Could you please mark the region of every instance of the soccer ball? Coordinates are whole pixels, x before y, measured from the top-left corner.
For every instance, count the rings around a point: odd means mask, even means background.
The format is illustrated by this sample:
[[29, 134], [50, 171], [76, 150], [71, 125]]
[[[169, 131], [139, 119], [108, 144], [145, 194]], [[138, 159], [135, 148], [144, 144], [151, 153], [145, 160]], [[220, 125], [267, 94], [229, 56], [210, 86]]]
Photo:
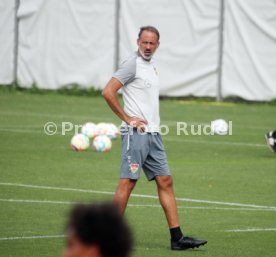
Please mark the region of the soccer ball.
[[108, 124], [107, 136], [112, 139], [114, 139], [118, 137], [119, 135], [119, 131], [117, 127], [115, 127], [117, 126], [111, 123]]
[[214, 136], [214, 134], [221, 135], [226, 135], [228, 131], [228, 125], [226, 121], [222, 119], [218, 119], [211, 122], [211, 131]]
[[71, 148], [76, 151], [82, 151], [86, 150], [90, 146], [90, 142], [88, 137], [86, 135], [80, 134], [76, 134], [76, 136], [75, 134], [71, 140]]
[[97, 135], [105, 135], [112, 139], [113, 139], [117, 138], [119, 134], [119, 130], [118, 129], [114, 124], [110, 123], [106, 123], [102, 122], [103, 123], [98, 123], [97, 126]]
[[95, 124], [91, 122], [88, 122], [83, 125], [81, 130], [82, 134], [86, 135], [89, 138], [94, 138], [97, 134], [97, 128], [96, 124]]
[[112, 146], [112, 144], [111, 140], [108, 136], [104, 135], [98, 135], [100, 136], [96, 136], [93, 141], [93, 147], [95, 151], [102, 152], [106, 152], [110, 150]]
[[100, 122], [102, 123], [98, 123], [97, 126], [96, 131], [97, 129], [97, 135], [107, 135], [108, 133], [109, 128], [109, 124], [108, 123]]

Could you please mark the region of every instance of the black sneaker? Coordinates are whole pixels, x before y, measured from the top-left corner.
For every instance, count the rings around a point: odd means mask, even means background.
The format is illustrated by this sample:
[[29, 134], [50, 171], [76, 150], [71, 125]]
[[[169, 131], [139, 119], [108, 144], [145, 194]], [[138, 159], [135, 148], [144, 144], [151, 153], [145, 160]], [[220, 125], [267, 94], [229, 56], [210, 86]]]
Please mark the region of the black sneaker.
[[184, 250], [197, 247], [197, 248], [206, 244], [207, 244], [208, 241], [206, 240], [201, 240], [195, 239], [191, 237], [184, 237], [184, 236], [178, 241], [171, 241], [171, 249], [174, 250]]
[[276, 153], [276, 140], [273, 136], [273, 131], [270, 132], [266, 134], [265, 133], [265, 138], [268, 146], [271, 151], [275, 153]]

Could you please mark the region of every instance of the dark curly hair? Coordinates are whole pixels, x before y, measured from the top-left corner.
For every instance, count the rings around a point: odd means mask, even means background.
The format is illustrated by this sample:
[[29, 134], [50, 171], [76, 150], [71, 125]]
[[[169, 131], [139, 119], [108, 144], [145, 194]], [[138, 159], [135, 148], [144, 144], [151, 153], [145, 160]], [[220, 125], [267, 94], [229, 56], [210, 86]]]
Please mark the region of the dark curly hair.
[[88, 245], [94, 244], [98, 246], [101, 252], [104, 257], [128, 257], [131, 251], [133, 242], [131, 231], [121, 215], [115, 205], [111, 203], [105, 203], [101, 204], [77, 204], [72, 210], [70, 214], [69, 221], [66, 228], [72, 230], [77, 237], [83, 244]]

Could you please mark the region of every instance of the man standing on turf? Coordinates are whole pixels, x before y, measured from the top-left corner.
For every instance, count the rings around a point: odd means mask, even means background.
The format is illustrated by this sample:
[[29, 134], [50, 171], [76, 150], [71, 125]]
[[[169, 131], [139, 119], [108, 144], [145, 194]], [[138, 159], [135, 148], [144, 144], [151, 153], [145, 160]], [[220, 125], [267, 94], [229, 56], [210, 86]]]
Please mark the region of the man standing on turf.
[[[142, 168], [149, 182], [154, 179], [157, 185], [159, 198], [167, 220], [171, 236], [171, 250], [184, 250], [190, 248], [198, 247], [207, 243], [207, 240], [199, 240], [184, 236], [180, 228], [177, 207], [173, 189], [173, 181], [168, 167], [167, 160], [162, 140], [159, 131], [160, 120], [159, 113], [159, 81], [155, 62], [152, 57], [159, 45], [159, 33], [157, 29], [151, 26], [140, 27], [137, 42], [138, 50], [123, 62], [114, 74], [104, 89], [102, 94], [112, 110], [122, 121], [122, 150], [120, 170], [120, 180], [115, 194], [114, 201], [119, 207], [122, 214], [124, 213], [129, 197], [139, 178]], [[122, 88], [124, 108], [121, 107], [117, 95], [118, 90]]]

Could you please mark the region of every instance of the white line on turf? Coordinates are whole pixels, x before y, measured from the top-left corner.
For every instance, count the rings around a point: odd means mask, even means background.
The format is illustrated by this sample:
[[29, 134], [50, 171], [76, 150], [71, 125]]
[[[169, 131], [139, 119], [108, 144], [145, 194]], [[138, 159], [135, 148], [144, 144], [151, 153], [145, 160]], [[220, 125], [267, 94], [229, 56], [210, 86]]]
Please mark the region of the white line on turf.
[[36, 203], [41, 204], [39, 203], [44, 204], [56, 204], [67, 205], [76, 204], [80, 202], [63, 201], [59, 201], [45, 200], [39, 200], [23, 199], [0, 199], [0, 202], [7, 202], [24, 203]]
[[[93, 116], [83, 116], [75, 115], [61, 114], [45, 113], [25, 112], [4, 111], [0, 111], [0, 115], [7, 116], [20, 116], [41, 117], [62, 118], [69, 118], [78, 120], [81, 119], [104, 122], [104, 120], [109, 121], [107, 120], [111, 121], [109, 116], [104, 116], [104, 118], [101, 114], [101, 117]], [[178, 121], [186, 122], [189, 125], [209, 125], [211, 121], [209, 122], [188, 121], [178, 120], [179, 121], [171, 120], [162, 120], [162, 124], [166, 125], [166, 124], [170, 126], [171, 125], [175, 126]], [[254, 129], [254, 130], [258, 129], [262, 130], [266, 129], [267, 126], [255, 126], [251, 124], [249, 129]], [[235, 124], [235, 127], [242, 128], [243, 128], [242, 124]]]
[[180, 140], [176, 138], [172, 138], [164, 136], [163, 139], [164, 141], [181, 142], [186, 143], [184, 142], [190, 143], [207, 144], [224, 145], [244, 146], [253, 147], [266, 147], [266, 145], [264, 144], [257, 144], [241, 142], [233, 142], [219, 141], [215, 141], [197, 140], [192, 140], [186, 139]]
[[[198, 140], [194, 140], [184, 139], [179, 141], [179, 139], [170, 138], [165, 136], [163, 136], [163, 140], [166, 141], [179, 142], [188, 143], [203, 144], [222, 145], [244, 146], [247, 147], [266, 147], [266, 145], [264, 144], [256, 144], [241, 142], [235, 142], [215, 141]], [[36, 133], [40, 134], [44, 133], [43, 128], [42, 130], [43, 125], [42, 127], [41, 125], [41, 130], [21, 129], [4, 128], [0, 128], [0, 131], [14, 133]], [[73, 136], [74, 132], [70, 131], [66, 133]], [[60, 135], [63, 133], [59, 132], [56, 132], [55, 135]]]
[[[273, 209], [263, 208], [265, 209], [255, 208], [248, 208], [238, 207], [234, 208], [224, 207], [215, 207], [197, 206], [177, 206], [178, 209], [196, 209], [213, 210], [218, 210], [243, 211], [272, 211], [272, 212], [276, 211], [276, 208], [275, 210]], [[141, 204], [128, 204], [128, 206], [133, 207], [147, 207], [162, 208], [161, 205], [157, 205]], [[179, 211], [180, 213], [182, 212], [180, 211]]]
[[235, 233], [240, 232], [265, 232], [272, 231], [276, 231], [276, 228], [249, 228], [247, 229], [236, 229], [226, 230], [223, 232], [237, 232]]
[[82, 189], [71, 188], [59, 187], [48, 186], [32, 185], [28, 184], [14, 183], [10, 183], [0, 182], [0, 185], [7, 186], [11, 186], [22, 187], [31, 188], [42, 189], [53, 190], [70, 191], [82, 192], [87, 193], [104, 194], [109, 195], [113, 195], [114, 193], [115, 192], [100, 191], [96, 190]]
[[[0, 241], [17, 240], [24, 240], [41, 239], [46, 239], [59, 238], [63, 238], [67, 236], [65, 235], [38, 235], [36, 236], [24, 236], [6, 237], [0, 237]], [[276, 231], [276, 228], [252, 228], [248, 229], [236, 229], [226, 230], [223, 232], [236, 232], [234, 233], [241, 232], [265, 232]]]
[[[85, 119], [99, 121], [103, 122], [103, 117], [98, 117], [92, 116], [94, 117], [88, 116], [71, 115], [63, 114], [57, 114], [43, 113], [23, 112], [22, 112], [0, 111], [0, 115], [11, 116], [22, 116], [39, 117], [43, 117], [62, 118], [66, 118], [77, 119], [77, 120], [81, 119]], [[186, 124], [191, 125], [209, 125], [210, 123], [205, 122], [185, 121]], [[170, 126], [175, 126], [177, 123], [177, 121], [168, 120], [164, 120], [163, 119], [162, 124]], [[104, 117], [105, 120], [111, 119], [108, 117]]]
[[21, 127], [19, 128], [39, 128], [43, 127], [44, 124], [37, 125], [36, 123], [36, 125], [26, 124], [19, 124], [21, 125], [16, 124], [10, 125], [4, 125], [0, 124], [0, 128], [9, 129]]
[[[266, 145], [264, 144], [257, 144], [242, 142], [235, 142], [215, 141], [198, 140], [194, 140], [184, 139], [179, 141], [179, 139], [172, 138], [166, 137], [168, 136], [163, 136], [163, 140], [166, 141], [170, 141], [175, 142], [173, 141], [186, 143], [205, 144], [224, 145], [242, 146], [249, 147], [266, 147]], [[44, 133], [43, 128], [43, 126], [41, 126], [41, 130], [21, 129], [20, 129], [0, 128], [0, 131], [6, 132], [17, 133], [37, 133], [42, 134]], [[63, 133], [59, 132], [54, 133], [57, 135], [61, 135]], [[71, 132], [67, 133], [68, 134], [72, 135], [73, 134], [72, 130]]]
[[[37, 130], [23, 129], [12, 129], [4, 128], [0, 128], [0, 131], [6, 132], [17, 133], [35, 133], [42, 134], [43, 132], [42, 128], [41, 130]], [[58, 134], [62, 134], [60, 133], [55, 133]]]
[[62, 238], [67, 236], [64, 235], [40, 235], [36, 236], [24, 236], [8, 237], [0, 237], [0, 241], [14, 240], [31, 239], [40, 239], [57, 238]]
[[[43, 200], [20, 199], [0, 199], [0, 202], [21, 203], [43, 204], [48, 204], [67, 205], [71, 205], [79, 203], [83, 203], [85, 204], [90, 202], [83, 202], [63, 201]], [[196, 206], [178, 206], [178, 209], [193, 209], [216, 210], [237, 211], [276, 211], [276, 210], [269, 209], [265, 208], [265, 209], [245, 208], [239, 207], [235, 208], [221, 207], [216, 207]], [[151, 208], [162, 208], [161, 205], [153, 204], [128, 204], [128, 207], [146, 208], [150, 207]]]
[[[114, 193], [113, 192], [103, 191], [85, 189], [81, 189], [62, 187], [45, 186], [35, 185], [16, 183], [14, 183], [0, 182], [0, 185], [5, 186], [13, 186], [17, 187], [34, 188], [38, 189], [55, 190], [65, 191], [78, 192], [91, 193], [109, 195], [113, 195]], [[184, 198], [176, 198], [177, 201], [192, 202], [209, 204], [222, 205], [234, 206], [243, 207], [247, 207], [265, 209], [276, 210], [276, 207], [272, 206], [268, 206], [252, 204], [235, 203], [231, 202], [213, 201], [207, 200], [203, 200]], [[147, 198], [154, 199], [158, 199], [158, 196], [153, 195], [137, 194], [131, 194], [132, 197]]]
[[98, 117], [86, 116], [72, 115], [58, 114], [42, 113], [24, 112], [20, 112], [2, 111], [1, 110], [0, 115], [11, 116], [21, 116], [38, 117], [42, 117], [59, 118], [64, 118], [81, 119], [94, 120], [99, 121], [103, 121], [103, 119], [108, 119], [108, 117]]
[[[239, 207], [235, 208], [223, 207], [211, 207], [197, 206], [185, 207], [184, 205], [183, 209], [196, 209], [213, 210], [219, 210], [236, 211], [266, 211], [275, 212], [276, 210], [276, 209], [270, 209], [266, 208], [262, 209], [258, 208], [247, 208]], [[178, 209], [180, 208], [182, 207], [178, 207]], [[178, 212], [181, 213], [181, 211]]]

